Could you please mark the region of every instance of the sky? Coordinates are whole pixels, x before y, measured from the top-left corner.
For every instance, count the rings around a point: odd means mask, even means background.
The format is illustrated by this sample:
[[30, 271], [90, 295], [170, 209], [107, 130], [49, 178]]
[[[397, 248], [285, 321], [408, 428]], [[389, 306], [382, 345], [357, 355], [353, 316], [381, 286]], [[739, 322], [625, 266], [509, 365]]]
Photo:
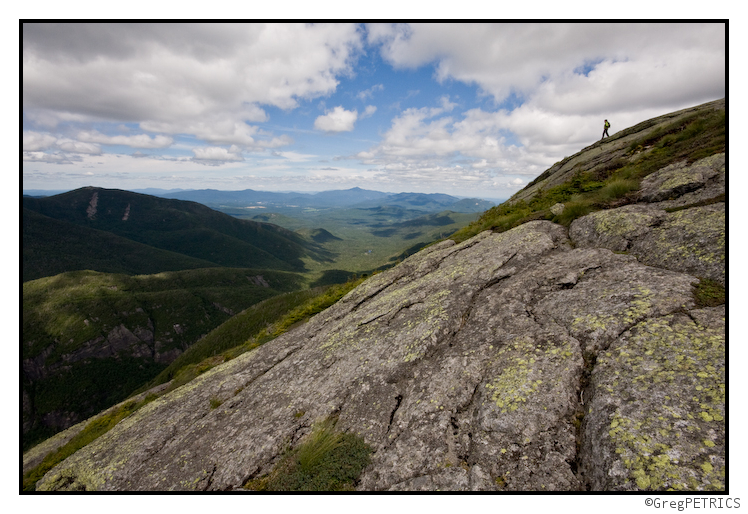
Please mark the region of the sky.
[[291, 191], [318, 191], [356, 187], [389, 192], [443, 193], [494, 199], [507, 198], [556, 162], [597, 141], [602, 133], [604, 118], [611, 123], [610, 135], [649, 118], [726, 96], [726, 32], [724, 23], [536, 23], [360, 24], [22, 24], [22, 189], [72, 189], [89, 185], [132, 190], [150, 188]]

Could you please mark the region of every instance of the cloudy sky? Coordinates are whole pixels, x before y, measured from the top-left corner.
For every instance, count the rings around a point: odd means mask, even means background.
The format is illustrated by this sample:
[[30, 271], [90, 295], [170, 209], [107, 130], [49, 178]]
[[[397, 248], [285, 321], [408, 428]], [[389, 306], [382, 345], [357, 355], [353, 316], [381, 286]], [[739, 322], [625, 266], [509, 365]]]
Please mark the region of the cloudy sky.
[[611, 121], [611, 134], [651, 117], [726, 96], [725, 24], [452, 24], [397, 25], [189, 24], [24, 24], [22, 34], [23, 189], [71, 189], [89, 185], [125, 189], [162, 188], [293, 191], [316, 191], [357, 187], [393, 192], [436, 192], [487, 198], [507, 198], [557, 161], [600, 139], [604, 119]]

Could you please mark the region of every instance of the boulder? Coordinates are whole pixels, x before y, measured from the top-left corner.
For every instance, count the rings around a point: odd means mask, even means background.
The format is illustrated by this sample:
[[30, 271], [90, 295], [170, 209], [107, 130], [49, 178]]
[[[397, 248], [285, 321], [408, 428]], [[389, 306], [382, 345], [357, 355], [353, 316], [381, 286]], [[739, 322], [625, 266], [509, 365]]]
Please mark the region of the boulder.
[[620, 252], [625, 251], [636, 256], [642, 263], [667, 269], [684, 271], [698, 277], [707, 278], [725, 284], [725, 252], [726, 228], [725, 203], [720, 203], [668, 212], [654, 205], [638, 204], [608, 210], [598, 211], [574, 221], [570, 228], [570, 237], [577, 247], [601, 247]]
[[[707, 199], [713, 198], [725, 193], [725, 154], [721, 153], [697, 161], [688, 166], [685, 161], [672, 164], [656, 172], [649, 175], [643, 179], [640, 194], [641, 200], [645, 202], [659, 202], [680, 198], [678, 202], [671, 202], [662, 207], [667, 207], [685, 205]], [[698, 196], [692, 193], [699, 191]]]

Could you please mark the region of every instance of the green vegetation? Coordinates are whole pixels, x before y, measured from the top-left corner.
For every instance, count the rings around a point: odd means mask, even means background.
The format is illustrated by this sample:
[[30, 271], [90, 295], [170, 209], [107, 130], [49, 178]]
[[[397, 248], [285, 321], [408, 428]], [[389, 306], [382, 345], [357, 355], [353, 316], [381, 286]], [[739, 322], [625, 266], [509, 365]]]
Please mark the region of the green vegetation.
[[[41, 464], [23, 476], [23, 490], [33, 490], [37, 481], [55, 465], [108, 431], [119, 422], [147, 403], [188, 382], [199, 375], [228, 360], [268, 342], [293, 326], [326, 309], [366, 279], [358, 278], [349, 282], [315, 291], [306, 291], [285, 295], [281, 302], [273, 298], [254, 312], [248, 309], [243, 319], [238, 320], [238, 325], [229, 326], [226, 333], [241, 334], [241, 326], [259, 328], [255, 334], [244, 333], [245, 342], [218, 355], [200, 359], [203, 352], [213, 352], [207, 345], [176, 366], [170, 366], [168, 375], [174, 376], [170, 387], [157, 395], [149, 394], [140, 402], [130, 401], [106, 414], [94, 418], [78, 435], [57, 451], [47, 456]], [[350, 455], [342, 458], [343, 468], [334, 473], [328, 470], [324, 476], [330, 476], [334, 487], [344, 487], [343, 478], [354, 468], [345, 462], [353, 463], [361, 461], [361, 446], [346, 434], [338, 448]], [[162, 374], [141, 390], [147, 389], [165, 381]], [[222, 402], [213, 397], [210, 401], [211, 410], [219, 407]], [[221, 345], [220, 326], [211, 340]], [[275, 309], [274, 323], [267, 325], [271, 312]], [[295, 305], [283, 312], [277, 311], [284, 306]], [[331, 461], [327, 458], [321, 466], [329, 466]], [[311, 468], [307, 465], [305, 470], [316, 469], [314, 464]], [[301, 411], [296, 417], [304, 416]], [[340, 460], [335, 452], [334, 458]], [[305, 457], [307, 464], [311, 461]]]
[[725, 304], [726, 292], [724, 286], [714, 280], [702, 278], [694, 287], [694, 296], [697, 306], [702, 307], [712, 307]]
[[153, 333], [153, 339], [164, 344], [160, 351], [189, 346], [201, 336], [228, 319], [232, 314], [280, 293], [296, 290], [302, 287], [303, 279], [297, 274], [252, 269], [209, 268], [138, 276], [132, 276], [84, 271], [71, 272], [23, 283], [23, 359], [33, 358], [48, 348], [54, 339], [58, 341], [46, 359], [48, 365], [78, 349], [86, 342], [100, 336], [106, 338], [110, 331], [122, 324], [134, 332], [137, 326]]
[[340, 432], [335, 430], [336, 419], [329, 419], [316, 425], [311, 433], [296, 448], [287, 450], [272, 472], [263, 477], [251, 480], [244, 487], [248, 489], [262, 491], [347, 491], [354, 490], [355, 482], [370, 461], [371, 448], [364, 442], [362, 437], [349, 433]]
[[141, 274], [151, 274], [163, 271], [216, 267], [215, 263], [156, 248], [115, 235], [109, 232], [83, 227], [64, 221], [53, 219], [28, 209], [24, 208], [22, 214], [23, 282], [75, 270], [87, 269], [110, 273]]
[[[540, 190], [528, 201], [522, 200], [511, 203], [507, 202], [486, 211], [479, 219], [449, 237], [459, 243], [485, 230], [503, 232], [531, 220], [545, 219], [569, 226], [573, 220], [594, 211], [619, 206], [630, 202], [644, 177], [672, 163], [684, 160], [690, 163], [702, 158], [725, 151], [725, 112], [721, 110], [694, 114], [658, 128], [631, 143], [626, 157], [589, 170], [578, 169], [571, 179], [563, 184]], [[550, 209], [555, 203], [563, 203], [566, 207], [560, 215], [551, 214]], [[530, 184], [538, 183], [549, 175], [544, 174]]]
[[[163, 371], [167, 364], [154, 353], [169, 355], [182, 352], [202, 336], [231, 318], [232, 314], [275, 295], [303, 287], [302, 277], [292, 273], [247, 269], [208, 268], [139, 276], [132, 276], [82, 271], [71, 272], [23, 283], [22, 338], [22, 359], [44, 369], [44, 373], [24, 373], [23, 390], [29, 401], [24, 411], [23, 449], [27, 449], [55, 433], [54, 422], [58, 412], [84, 419], [122, 400]], [[217, 351], [241, 344], [247, 337], [239, 337]], [[275, 305], [282, 311], [284, 304], [280, 302]], [[199, 361], [211, 354], [200, 355]]]
[[165, 365], [146, 359], [123, 356], [118, 358], [91, 359], [85, 362], [80, 361], [68, 365], [66, 370], [32, 382], [24, 380], [23, 387], [33, 405], [33, 413], [26, 419], [32, 422], [31, 429], [24, 434], [22, 447], [24, 451], [54, 434], [57, 430], [41, 422], [41, 418], [51, 412], [76, 413], [80, 419], [86, 419], [127, 398], [132, 391], [151, 379], [163, 369]]
[[39, 465], [24, 474], [22, 481], [22, 491], [34, 491], [36, 484], [48, 471], [81, 448], [89, 444], [113, 428], [117, 423], [156, 398], [154, 395], [148, 395], [140, 402], [130, 401], [119, 407], [113, 409], [109, 412], [96, 417], [89, 422], [84, 429], [58, 450], [47, 455]]

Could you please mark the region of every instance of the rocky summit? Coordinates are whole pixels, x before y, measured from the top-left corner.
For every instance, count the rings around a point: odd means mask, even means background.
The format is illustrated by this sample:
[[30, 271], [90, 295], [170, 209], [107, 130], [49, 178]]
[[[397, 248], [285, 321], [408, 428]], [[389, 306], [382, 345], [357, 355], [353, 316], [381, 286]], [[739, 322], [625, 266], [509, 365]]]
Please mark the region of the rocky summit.
[[370, 455], [352, 487], [360, 491], [552, 491], [725, 490], [725, 305], [704, 306], [694, 293], [703, 281], [725, 285], [725, 155], [716, 154], [691, 162], [670, 163], [644, 179], [635, 202], [578, 217], [568, 228], [548, 220], [529, 221], [503, 233], [485, 231], [460, 243], [445, 240], [368, 279], [332, 307], [272, 341], [208, 371], [191, 382], [150, 402], [54, 467], [37, 484], [37, 490], [135, 491], [158, 490], [245, 490], [277, 472], [287, 456], [310, 440], [324, 422], [338, 433], [354, 435], [366, 444]]

